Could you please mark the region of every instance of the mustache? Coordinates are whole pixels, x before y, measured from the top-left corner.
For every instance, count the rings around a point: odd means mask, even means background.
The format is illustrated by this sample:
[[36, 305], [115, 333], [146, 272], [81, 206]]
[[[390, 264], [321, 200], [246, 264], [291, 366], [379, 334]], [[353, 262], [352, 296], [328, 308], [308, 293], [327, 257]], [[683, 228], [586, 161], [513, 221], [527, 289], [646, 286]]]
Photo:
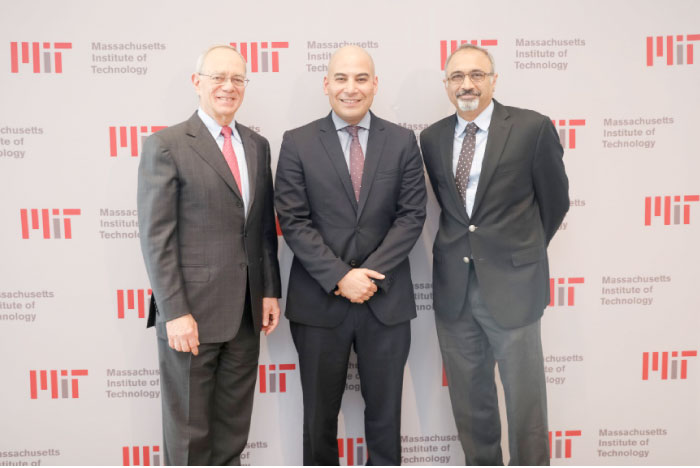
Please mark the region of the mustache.
[[481, 93], [475, 89], [462, 89], [456, 93], [456, 97], [458, 98], [465, 95], [471, 95], [477, 97], [481, 96]]

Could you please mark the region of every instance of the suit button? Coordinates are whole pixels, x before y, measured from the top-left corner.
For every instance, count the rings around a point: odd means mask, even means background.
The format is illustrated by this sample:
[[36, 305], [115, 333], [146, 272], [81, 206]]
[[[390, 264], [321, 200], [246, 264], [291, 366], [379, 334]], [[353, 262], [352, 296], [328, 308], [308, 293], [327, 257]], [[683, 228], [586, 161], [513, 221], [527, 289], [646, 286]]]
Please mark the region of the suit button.
[[463, 259], [464, 263], [468, 264], [470, 261], [468, 257], [463, 257]]
[[247, 266], [246, 263], [240, 263], [240, 268], [243, 270], [245, 270]]
[[356, 267], [357, 266], [357, 262], [355, 260], [351, 260], [350, 262], [350, 266], [352, 267]]
[[474, 225], [470, 225], [468, 228], [469, 231], [471, 232], [475, 232], [477, 229], [478, 228]]

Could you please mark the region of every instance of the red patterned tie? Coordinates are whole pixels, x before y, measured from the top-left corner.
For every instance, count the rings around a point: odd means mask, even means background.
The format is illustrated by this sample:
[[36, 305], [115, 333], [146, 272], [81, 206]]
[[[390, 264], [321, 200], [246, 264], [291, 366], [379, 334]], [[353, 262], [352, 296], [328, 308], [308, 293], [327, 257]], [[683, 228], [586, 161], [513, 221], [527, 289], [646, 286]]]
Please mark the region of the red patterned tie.
[[240, 193], [242, 196], [242, 190], [240, 173], [236, 155], [234, 151], [231, 138], [232, 130], [230, 126], [223, 126], [221, 132], [224, 137], [223, 152], [224, 157], [233, 175]]
[[350, 146], [350, 171], [351, 179], [356, 200], [359, 201], [364, 163], [364, 155], [358, 136], [359, 126], [347, 126], [345, 128], [352, 138]]

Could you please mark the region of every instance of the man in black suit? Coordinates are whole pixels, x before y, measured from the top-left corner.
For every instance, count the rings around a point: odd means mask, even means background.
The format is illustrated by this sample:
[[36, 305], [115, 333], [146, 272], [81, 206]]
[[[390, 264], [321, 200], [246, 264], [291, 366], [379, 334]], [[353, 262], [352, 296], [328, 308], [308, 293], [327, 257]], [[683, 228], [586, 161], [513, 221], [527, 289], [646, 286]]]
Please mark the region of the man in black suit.
[[294, 254], [290, 275], [286, 311], [299, 357], [304, 406], [304, 464], [338, 465], [337, 420], [345, 385], [351, 346], [357, 353], [362, 395], [365, 402], [365, 433], [370, 465], [400, 465], [400, 422], [403, 375], [410, 344], [410, 321], [416, 314], [408, 255], [421, 232], [425, 217], [426, 192], [421, 158], [414, 134], [369, 112], [378, 83], [371, 57], [362, 48], [350, 46], [337, 50], [329, 62], [324, 88], [333, 111], [326, 117], [284, 134], [276, 176], [276, 207], [284, 238]]
[[494, 372], [496, 361], [505, 392], [511, 464], [549, 465], [549, 453], [545, 377], [540, 332], [540, 318], [549, 300], [549, 269], [546, 249], [569, 208], [568, 181], [562, 160], [563, 150], [552, 122], [546, 117], [533, 111], [504, 106], [492, 99], [497, 78], [492, 57], [485, 49], [465, 43], [449, 57], [446, 64], [445, 90], [458, 112], [434, 124], [421, 133], [421, 145], [429, 177], [442, 211], [433, 251], [433, 281], [437, 331], [446, 372], [454, 415], [467, 464], [502, 465], [500, 422]]
[[234, 48], [225, 45], [212, 47], [200, 56], [192, 81], [199, 98], [199, 109], [186, 121], [153, 134], [144, 143], [138, 174], [138, 210], [142, 252], [153, 292], [148, 322], [157, 331], [162, 397], [165, 462], [169, 465], [238, 465], [248, 437], [257, 371], [260, 330], [270, 333], [278, 324], [280, 287], [269, 145], [267, 140], [233, 119], [243, 100], [246, 82], [246, 62]]

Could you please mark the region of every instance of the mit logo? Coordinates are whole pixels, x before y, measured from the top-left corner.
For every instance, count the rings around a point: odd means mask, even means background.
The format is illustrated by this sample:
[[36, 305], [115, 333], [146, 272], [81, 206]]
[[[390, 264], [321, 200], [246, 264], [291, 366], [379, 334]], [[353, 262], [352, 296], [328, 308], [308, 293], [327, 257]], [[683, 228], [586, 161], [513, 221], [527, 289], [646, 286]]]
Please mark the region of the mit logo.
[[[569, 430], [565, 431], [549, 431], [550, 459], [555, 458], [572, 458], [572, 437], [578, 437], [582, 435], [582, 431], [578, 430]], [[562, 449], [562, 444], [563, 446], [563, 452]]]
[[[236, 48], [244, 58], [250, 65], [250, 72], [279, 72], [279, 49], [287, 49], [289, 46], [289, 42], [231, 42], [230, 45]], [[271, 70], [270, 67], [270, 59], [271, 61]]]
[[[20, 209], [21, 223], [22, 239], [30, 239], [30, 229], [35, 230], [41, 230], [44, 239], [49, 239], [53, 237], [54, 239], [72, 239], [71, 216], [76, 216], [81, 214], [81, 209]], [[53, 227], [53, 235], [52, 237], [51, 233]]]
[[[138, 157], [141, 148], [145, 139], [151, 134], [168, 127], [166, 126], [142, 126], [109, 126], [109, 135], [110, 157], [117, 157], [120, 153], [129, 155], [132, 157]], [[124, 151], [125, 147], [128, 150]]]
[[575, 285], [584, 283], [584, 277], [572, 277], [570, 278], [550, 278], [550, 301], [548, 305], [549, 307], [558, 306], [575, 306]]
[[444, 363], [443, 362], [442, 369], [442, 385], [443, 387], [447, 387], [448, 385], [448, 381], [446, 373], [446, 371]]
[[344, 438], [337, 439], [339, 456], [342, 465], [342, 459], [345, 459], [345, 465], [348, 466], [364, 465], [368, 456], [365, 443], [363, 438]]
[[567, 135], [568, 137], [568, 149], [576, 149], [576, 127], [585, 126], [585, 119], [571, 119], [567, 121], [563, 119], [557, 121], [552, 118], [552, 122], [557, 129], [562, 147], [567, 148]]
[[696, 357], [698, 352], [695, 350], [686, 350], [688, 351], [658, 352], [644, 352], [642, 358], [642, 380], [649, 380], [649, 372], [660, 372], [660, 380], [683, 380], [687, 379], [688, 358], [692, 357]]
[[700, 40], [700, 34], [690, 34], [686, 35], [675, 35], [659, 36], [653, 37], [649, 35], [646, 39], [646, 63], [648, 67], [654, 66], [655, 59], [666, 57], [666, 65], [681, 65], [686, 64], [690, 65], [694, 63], [693, 46], [692, 42]]
[[[495, 39], [483, 39], [481, 40], [450, 40], [452, 41], [442, 40], [440, 42], [440, 69], [443, 70], [445, 69], [445, 64], [448, 56], [453, 52], [462, 44], [469, 43], [473, 45], [477, 45], [482, 47], [497, 46], [499, 42]], [[449, 52], [448, 49], [448, 42], [449, 44]]]
[[645, 226], [650, 226], [652, 222], [652, 216], [657, 217], [663, 216], [663, 225], [677, 225], [681, 224], [681, 210], [682, 212], [682, 224], [686, 225], [690, 224], [690, 203], [700, 201], [700, 195], [685, 195], [683, 196], [678, 195], [674, 196], [665, 196], [645, 197]]
[[145, 314], [147, 301], [147, 296], [150, 298], [152, 291], [151, 289], [121, 289], [117, 291], [117, 305], [118, 319], [125, 319], [125, 310], [137, 310], [139, 318], [145, 318]]
[[[39, 370], [30, 370], [30, 395], [31, 399], [38, 399], [38, 390], [45, 391], [51, 390], [51, 399], [65, 399], [70, 398], [75, 399], [79, 398], [79, 386], [78, 377], [84, 376], [88, 376], [88, 370], [82, 369], [80, 370]], [[70, 393], [69, 390], [69, 379], [70, 381]]]
[[63, 73], [62, 55], [62, 51], [72, 49], [72, 43], [64, 42], [54, 42], [52, 47], [50, 42], [10, 42], [11, 68], [11, 73], [19, 73], [20, 64], [31, 64], [33, 73], [41, 73], [43, 64], [43, 73]]
[[[260, 393], [285, 393], [287, 389], [286, 384], [286, 371], [295, 370], [297, 365], [293, 364], [281, 364], [278, 366], [274, 364], [268, 365], [259, 365], [259, 389]], [[277, 378], [279, 375], [279, 389], [277, 385]]]
[[157, 466], [161, 465], [160, 450], [160, 446], [157, 445], [153, 446], [135, 446], [131, 447], [127, 446], [122, 447], [123, 466]]

